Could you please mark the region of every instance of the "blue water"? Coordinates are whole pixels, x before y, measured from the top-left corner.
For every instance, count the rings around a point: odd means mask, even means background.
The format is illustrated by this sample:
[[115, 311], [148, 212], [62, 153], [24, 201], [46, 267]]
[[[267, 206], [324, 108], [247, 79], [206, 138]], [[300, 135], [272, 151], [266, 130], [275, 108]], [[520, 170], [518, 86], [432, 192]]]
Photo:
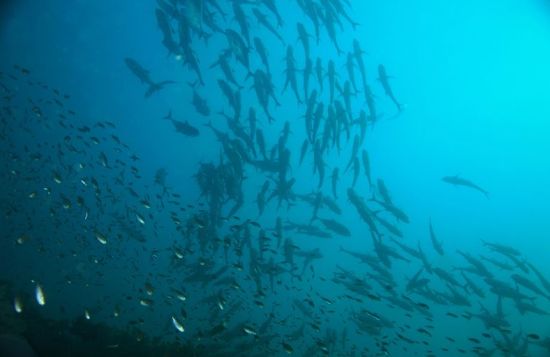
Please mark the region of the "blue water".
[[[3, 314], [28, 328], [2, 328], [0, 332], [23, 335], [37, 351], [41, 350], [29, 336], [29, 310], [53, 320], [71, 321], [89, 314], [89, 322], [129, 331], [138, 347], [142, 338], [192, 347], [204, 355], [332, 355], [452, 356], [463, 355], [544, 356], [550, 354], [550, 293], [532, 267], [550, 280], [547, 243], [550, 164], [550, 99], [546, 85], [550, 82], [550, 9], [545, 1], [369, 1], [321, 0], [275, 2], [284, 22], [280, 27], [265, 1], [241, 1], [250, 31], [250, 71], [265, 70], [252, 41], [257, 36], [267, 48], [274, 97], [268, 100], [268, 110], [276, 120], [270, 124], [244, 66], [229, 52], [228, 62], [239, 86], [230, 83], [218, 66], [211, 66], [229, 46], [226, 35], [212, 29], [202, 17], [193, 18], [191, 10], [199, 4], [223, 31], [231, 29], [244, 38], [229, 1], [175, 1], [181, 19], [169, 18], [175, 41], [179, 43], [178, 23], [197, 20], [189, 42], [178, 44], [178, 54], [167, 51], [155, 14], [158, 2], [56, 1], [10, 1], [0, 7], [1, 195], [0, 278], [10, 283], [9, 293], [1, 294]], [[307, 97], [317, 90], [316, 104], [324, 104], [322, 121], [315, 137], [321, 143], [337, 101], [345, 107], [336, 147], [332, 136], [322, 156], [325, 178], [319, 187], [319, 172], [314, 172], [315, 140], [311, 140], [303, 162], [299, 163], [302, 144], [307, 137], [303, 76], [306, 57], [295, 27], [301, 22], [309, 35], [311, 61], [320, 60], [324, 69], [322, 90], [313, 70]], [[370, 116], [365, 138], [356, 154], [361, 169], [353, 189], [362, 199], [378, 231], [373, 233], [347, 192], [353, 184], [353, 165], [347, 172], [361, 111], [369, 113], [356, 55], [353, 69], [359, 92], [351, 96], [351, 112], [346, 109], [344, 95], [337, 87], [331, 104], [327, 66], [333, 60], [338, 84], [343, 88], [348, 77], [346, 58], [356, 40], [361, 46], [367, 83], [373, 93], [377, 116]], [[267, 157], [275, 164], [282, 162], [278, 143], [287, 122], [291, 130], [282, 148], [290, 153], [289, 164], [266, 173], [253, 164], [263, 158], [248, 119], [250, 107], [256, 111], [258, 129], [265, 138]], [[238, 122], [255, 147], [253, 151], [228, 125], [234, 112], [217, 83], [221, 78], [241, 97], [241, 111]], [[340, 56], [320, 17], [320, 39], [316, 42], [314, 24], [298, 4], [315, 4], [319, 16], [332, 13]], [[286, 180], [296, 180], [289, 194], [279, 206], [277, 192], [260, 215], [256, 197], [268, 180], [267, 198], [279, 184], [282, 169]], [[174, 81], [146, 98], [147, 88], [126, 65], [126, 57], [135, 60], [155, 82]], [[510, 290], [497, 292], [496, 282], [481, 274], [459, 252], [508, 264], [507, 269], [481, 259], [493, 278]], [[290, 85], [285, 89], [287, 46], [293, 47], [299, 96], [303, 103], [298, 103]], [[420, 268], [430, 290], [441, 299], [437, 302], [405, 286]], [[322, 206], [313, 220], [314, 207], [303, 198], [319, 193], [335, 200], [341, 214]], [[494, 314], [500, 300], [506, 326], [486, 326], [479, 316], [485, 308]], [[207, 163], [219, 169], [206, 194], [200, 190], [197, 178]], [[409, 223], [399, 220], [382, 204], [381, 185], [388, 187], [392, 206], [406, 213]], [[196, 72], [184, 64], [184, 48], [195, 54], [205, 84], [199, 85]], [[165, 116], [171, 111], [173, 118], [199, 130], [199, 136], [182, 135]], [[488, 191], [488, 198], [477, 189], [443, 182], [444, 176], [458, 176]], [[315, 227], [332, 236], [327, 239], [291, 229], [292, 222]], [[386, 94], [377, 70], [381, 63], [387, 71], [389, 84], [402, 110]], [[194, 82], [196, 92], [208, 102], [209, 116], [200, 115], [192, 104]], [[256, 20], [254, 9], [262, 12], [284, 40], [284, 44]], [[320, 219], [333, 219], [351, 231], [349, 238], [332, 231]], [[374, 248], [378, 240], [408, 260], [388, 258]], [[391, 238], [425, 254], [429, 265], [403, 251]], [[520, 255], [498, 253], [484, 242], [495, 243], [520, 251]], [[430, 238], [429, 221], [444, 250], [444, 256], [435, 251]], [[455, 287], [428, 269], [440, 268], [458, 281]], [[368, 151], [373, 186], [369, 186], [361, 154]], [[369, 254], [374, 263], [368, 265], [344, 251]], [[43, 288], [47, 304], [39, 306], [34, 295], [38, 284]], [[398, 238], [376, 219], [382, 218], [403, 232]], [[468, 299], [464, 307], [448, 298], [453, 290]], [[304, 253], [317, 250], [321, 257], [304, 266]], [[529, 304], [541, 311], [521, 314], [517, 303]], [[124, 346], [110, 340], [107, 352], [116, 355]], [[476, 296], [463, 274], [484, 291], [484, 297]], [[340, 178], [333, 196], [331, 174], [338, 167]], [[228, 135], [224, 145], [207, 124]], [[227, 216], [241, 194], [242, 206], [231, 216]], [[14, 298], [24, 305], [19, 315], [12, 308]], [[280, 238], [275, 229], [278, 217], [285, 228]], [[520, 277], [532, 282], [538, 291], [519, 282]], [[160, 169], [166, 172], [165, 180], [154, 180]], [[368, 293], [352, 290], [366, 282]], [[185, 293], [186, 301], [178, 300], [174, 289]], [[341, 4], [346, 14], [338, 13], [331, 4]], [[172, 316], [186, 328], [179, 332]], [[244, 239], [246, 229], [251, 233], [250, 245]], [[370, 330], [357, 321], [367, 318]], [[380, 283], [384, 274], [394, 278]], [[345, 15], [358, 24], [355, 29]]]

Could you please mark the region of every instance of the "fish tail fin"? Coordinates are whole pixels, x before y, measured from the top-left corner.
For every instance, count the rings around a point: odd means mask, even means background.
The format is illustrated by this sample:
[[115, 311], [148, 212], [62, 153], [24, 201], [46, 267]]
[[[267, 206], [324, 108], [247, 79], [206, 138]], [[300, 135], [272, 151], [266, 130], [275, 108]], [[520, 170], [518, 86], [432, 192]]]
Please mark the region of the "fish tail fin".
[[172, 118], [172, 113], [171, 109], [170, 109], [167, 115], [162, 118], [163, 119], [171, 120]]

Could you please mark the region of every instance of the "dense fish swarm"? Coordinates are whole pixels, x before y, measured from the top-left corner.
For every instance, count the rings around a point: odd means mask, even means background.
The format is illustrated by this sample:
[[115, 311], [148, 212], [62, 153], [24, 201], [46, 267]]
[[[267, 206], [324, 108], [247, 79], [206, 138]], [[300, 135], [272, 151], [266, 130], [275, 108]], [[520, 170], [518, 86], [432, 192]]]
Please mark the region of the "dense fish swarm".
[[[154, 70], [146, 69], [137, 58], [122, 58], [131, 83], [145, 86], [145, 99], [136, 97], [136, 103], [155, 100], [172, 86], [186, 86], [191, 97], [183, 113], [168, 107], [157, 119], [182, 135], [187, 156], [196, 157], [193, 176], [195, 188], [177, 187], [169, 182], [170, 168], [159, 168], [153, 176], [143, 173], [145, 164], [125, 140], [115, 120], [91, 120], [72, 108], [71, 96], [33, 77], [32, 71], [17, 65], [0, 73], [0, 143], [3, 154], [1, 175], [2, 249], [13, 257], [10, 263], [17, 268], [17, 292], [9, 300], [18, 315], [25, 317], [26, 306], [35, 305], [47, 316], [77, 317], [129, 330], [138, 345], [147, 336], [163, 342], [207, 348], [210, 356], [324, 355], [331, 356], [458, 356], [526, 356], [550, 350], [548, 331], [532, 330], [528, 319], [546, 319], [550, 308], [550, 281], [515, 248], [499, 244], [497, 239], [483, 241], [485, 252], [447, 251], [441, 226], [431, 220], [428, 212], [414, 214], [426, 221], [424, 237], [408, 237], [407, 226], [412, 219], [371, 163], [371, 158], [384, 156], [368, 145], [379, 121], [408, 114], [384, 64], [370, 63], [362, 40], [338, 35], [357, 26], [349, 0], [296, 0], [284, 5], [294, 7], [298, 20], [281, 13], [275, 0], [159, 0], [148, 20], [158, 25], [158, 38], [169, 55], [167, 61], [181, 62], [186, 72], [185, 78], [157, 81]], [[480, 192], [479, 202], [485, 203], [489, 191], [458, 175], [442, 177], [441, 182]], [[202, 140], [215, 147], [219, 155], [200, 162], [192, 147]], [[113, 355], [124, 340], [108, 344]], [[269, 52], [284, 53], [283, 58], [273, 57]]]

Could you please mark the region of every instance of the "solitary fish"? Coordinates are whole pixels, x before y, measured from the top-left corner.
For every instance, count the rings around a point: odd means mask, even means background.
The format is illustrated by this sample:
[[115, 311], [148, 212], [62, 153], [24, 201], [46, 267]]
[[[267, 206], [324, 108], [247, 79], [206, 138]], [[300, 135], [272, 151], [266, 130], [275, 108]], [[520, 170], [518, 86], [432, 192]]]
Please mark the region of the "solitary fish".
[[15, 297], [14, 300], [14, 309], [17, 313], [21, 313], [23, 310], [23, 305], [20, 298], [19, 297]]
[[256, 336], [257, 334], [256, 330], [253, 328], [249, 326], [245, 325], [243, 328], [244, 332], [249, 335]]
[[461, 178], [457, 175], [453, 176], [446, 176], [442, 178], [443, 181], [450, 184], [457, 186], [462, 186], [471, 188], [478, 191], [482, 193], [488, 198], [489, 198], [489, 193], [485, 190], [472, 182], [466, 179]]
[[102, 233], [98, 232], [95, 233], [96, 238], [102, 245], [106, 245], [107, 243], [107, 239]]
[[291, 345], [283, 341], [282, 344], [284, 351], [288, 354], [292, 354], [294, 350], [293, 349]]
[[185, 331], [183, 326], [173, 315], [171, 318], [174, 326], [179, 332], [183, 333]]
[[37, 283], [36, 285], [35, 296], [36, 300], [39, 305], [44, 306], [46, 302], [46, 300], [44, 292], [41, 285]]
[[140, 224], [144, 225], [145, 224], [145, 220], [144, 220], [143, 216], [142, 216], [138, 213], [136, 213], [136, 218]]

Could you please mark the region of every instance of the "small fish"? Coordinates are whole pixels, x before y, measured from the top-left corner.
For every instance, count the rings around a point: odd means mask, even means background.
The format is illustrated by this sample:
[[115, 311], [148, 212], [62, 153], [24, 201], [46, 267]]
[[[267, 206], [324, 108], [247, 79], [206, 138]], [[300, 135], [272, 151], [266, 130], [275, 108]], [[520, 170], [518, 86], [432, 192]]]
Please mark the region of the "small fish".
[[177, 258], [179, 259], [183, 259], [184, 257], [184, 255], [181, 250], [177, 249], [175, 249], [174, 253]]
[[148, 307], [152, 305], [153, 301], [150, 299], [140, 299], [140, 305], [145, 306], [143, 307]]
[[532, 334], [528, 334], [527, 337], [532, 340], [539, 340], [540, 338], [540, 336], [534, 333], [530, 333]]
[[146, 209], [150, 209], [151, 207], [150, 203], [146, 200], [141, 200], [140, 202]]
[[256, 336], [257, 334], [257, 333], [252, 327], [245, 325], [243, 328], [244, 332], [249, 335]]
[[225, 302], [226, 302], [224, 298], [220, 296], [219, 298], [218, 296], [217, 304], [219, 308], [219, 309], [223, 311], [225, 308]]
[[17, 238], [16, 243], [20, 245], [24, 244], [28, 239], [29, 238], [25, 235], [22, 235]]
[[136, 213], [136, 218], [138, 222], [142, 225], [145, 225], [145, 221], [143, 216], [142, 216], [138, 213]]
[[103, 245], [106, 245], [107, 243], [107, 238], [102, 234], [98, 232], [96, 232], [95, 237], [96, 235], [96, 239]]
[[53, 178], [54, 182], [58, 183], [56, 184], [61, 184], [62, 182], [61, 176], [56, 172], [54, 172]]
[[44, 306], [46, 302], [46, 299], [45, 294], [41, 285], [37, 283], [36, 285], [35, 292], [35, 297], [37, 302], [40, 306]]
[[181, 301], [184, 302], [187, 300], [186, 295], [182, 292], [177, 291], [176, 294], [176, 298]]
[[173, 315], [171, 318], [174, 326], [179, 332], [183, 333], [185, 331], [183, 326]]
[[23, 305], [20, 298], [16, 296], [14, 299], [14, 309], [16, 312], [17, 313], [21, 313], [23, 310]]
[[282, 343], [283, 349], [284, 349], [286, 353], [291, 354], [293, 353], [293, 349], [291, 345], [283, 341]]
[[146, 283], [145, 286], [145, 290], [147, 294], [147, 295], [152, 296], [154, 292], [154, 288], [150, 283]]

